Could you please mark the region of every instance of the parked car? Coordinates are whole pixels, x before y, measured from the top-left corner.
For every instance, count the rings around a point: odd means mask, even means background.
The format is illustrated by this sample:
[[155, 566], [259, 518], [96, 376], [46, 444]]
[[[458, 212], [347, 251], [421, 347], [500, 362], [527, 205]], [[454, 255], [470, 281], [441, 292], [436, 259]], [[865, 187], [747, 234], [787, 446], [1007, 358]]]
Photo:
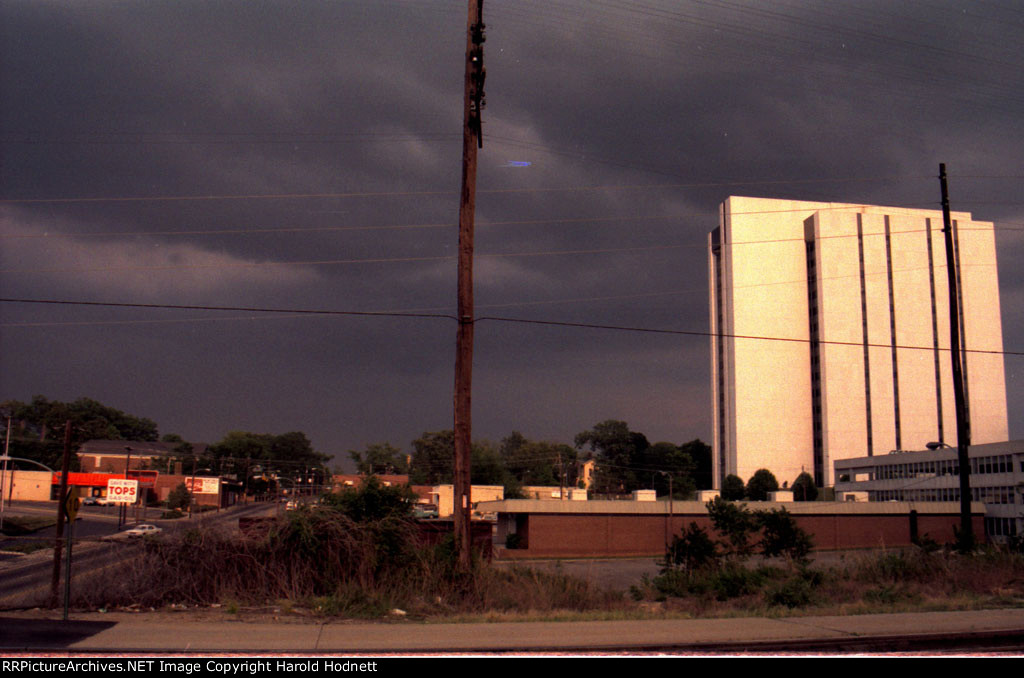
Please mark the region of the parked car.
[[439, 517], [438, 506], [431, 504], [419, 504], [413, 507], [413, 517], [420, 519], [435, 519]]
[[82, 499], [82, 505], [90, 506], [91, 505], [99, 505], [98, 498], [90, 496], [91, 497], [86, 497]]
[[161, 533], [163, 529], [151, 524], [140, 524], [126, 531], [125, 534], [130, 537], [142, 537], [155, 535]]

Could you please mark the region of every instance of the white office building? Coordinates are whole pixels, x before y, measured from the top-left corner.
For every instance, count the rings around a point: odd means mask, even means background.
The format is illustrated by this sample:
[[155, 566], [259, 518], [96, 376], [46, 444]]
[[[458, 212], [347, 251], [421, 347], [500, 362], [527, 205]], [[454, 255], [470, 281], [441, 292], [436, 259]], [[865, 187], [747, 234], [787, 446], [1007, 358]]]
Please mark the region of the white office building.
[[[835, 461], [834, 466], [836, 495], [847, 493], [863, 497], [868, 501], [921, 503], [926, 502], [960, 502], [960, 486], [958, 449], [940, 446], [938, 449], [895, 453]], [[1024, 440], [1002, 442], [969, 446], [971, 500], [985, 504], [985, 526], [988, 537], [994, 541], [1002, 541], [1024, 534]]]
[[[716, 488], [729, 473], [747, 480], [760, 468], [770, 469], [782, 484], [807, 470], [819, 486], [832, 486], [835, 460], [886, 454], [893, 450], [921, 449], [934, 440], [956, 446], [957, 437], [950, 353], [950, 317], [942, 211], [861, 205], [731, 197], [721, 205], [719, 226], [709, 236], [714, 468]], [[960, 273], [959, 315], [968, 417], [973, 445], [1008, 440], [1002, 335], [993, 224], [974, 221], [969, 213], [953, 212], [954, 257]]]

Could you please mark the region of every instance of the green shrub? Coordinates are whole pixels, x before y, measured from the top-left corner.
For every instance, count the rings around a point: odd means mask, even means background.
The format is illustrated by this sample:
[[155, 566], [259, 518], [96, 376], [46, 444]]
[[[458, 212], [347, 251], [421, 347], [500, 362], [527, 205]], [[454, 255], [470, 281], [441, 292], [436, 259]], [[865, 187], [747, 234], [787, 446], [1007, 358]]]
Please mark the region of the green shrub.
[[755, 593], [764, 585], [764, 575], [756, 570], [751, 570], [741, 565], [733, 565], [717, 571], [709, 576], [710, 587], [715, 593], [716, 600], [723, 601]]
[[778, 510], [758, 512], [758, 522], [762, 529], [761, 552], [764, 557], [783, 556], [797, 562], [805, 562], [813, 546], [811, 536], [796, 525], [795, 521], [790, 513], [783, 508]]
[[187, 489], [186, 484], [183, 482], [177, 485], [169, 494], [167, 500], [167, 506], [169, 510], [182, 509], [186, 509], [191, 504], [192, 498], [191, 492]]
[[815, 601], [814, 586], [807, 579], [801, 576], [795, 576], [786, 579], [780, 583], [770, 587], [766, 591], [764, 597], [766, 603], [772, 606], [782, 606], [790, 608], [805, 607], [810, 605]]
[[684, 529], [680, 535], [673, 538], [673, 541], [667, 552], [665, 561], [666, 569], [682, 566], [685, 571], [690, 572], [705, 567], [716, 560], [719, 556], [716, 543], [708, 535], [705, 530], [699, 527], [695, 522], [691, 522], [689, 528]]
[[752, 536], [757, 527], [756, 516], [746, 508], [745, 504], [737, 504], [724, 500], [719, 496], [706, 504], [710, 519], [719, 535], [725, 537], [725, 541], [719, 543], [722, 547], [722, 555], [727, 558], [738, 559], [744, 559], [750, 556], [753, 550]]

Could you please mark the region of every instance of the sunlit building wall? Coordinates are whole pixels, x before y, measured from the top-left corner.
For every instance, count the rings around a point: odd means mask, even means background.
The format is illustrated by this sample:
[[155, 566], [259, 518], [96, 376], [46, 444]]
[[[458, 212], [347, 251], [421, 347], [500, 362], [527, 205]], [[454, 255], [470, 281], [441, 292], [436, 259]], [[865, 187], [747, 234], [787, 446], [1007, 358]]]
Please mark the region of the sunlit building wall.
[[[709, 235], [709, 252], [714, 464], [716, 488], [729, 473], [747, 480], [760, 468], [770, 469], [781, 482], [792, 482], [802, 470], [812, 474], [818, 486], [831, 486], [834, 460], [884, 454], [896, 449], [921, 449], [934, 440], [956, 446], [957, 437], [950, 353], [949, 303], [942, 213], [938, 211], [846, 204], [731, 197], [721, 205], [719, 226]], [[1008, 430], [994, 231], [991, 223], [974, 221], [969, 213], [952, 214], [955, 252], [960, 264], [960, 318], [968, 413], [973, 444], [1006, 441]]]

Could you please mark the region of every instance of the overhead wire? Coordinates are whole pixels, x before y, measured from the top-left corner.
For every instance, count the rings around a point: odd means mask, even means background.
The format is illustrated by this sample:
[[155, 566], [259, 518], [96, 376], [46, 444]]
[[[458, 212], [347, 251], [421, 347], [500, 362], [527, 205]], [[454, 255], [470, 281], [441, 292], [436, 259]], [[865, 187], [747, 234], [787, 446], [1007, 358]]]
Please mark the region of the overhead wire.
[[[472, 323], [498, 322], [561, 327], [595, 329], [684, 336], [713, 337], [729, 339], [744, 339], [796, 343], [887, 348], [930, 351], [949, 351], [947, 347], [919, 346], [824, 340], [817, 341], [796, 337], [776, 337], [722, 333], [703, 331], [618, 325], [490, 316], [479, 316], [472, 319]], [[458, 321], [456, 315], [433, 313], [404, 313], [306, 309], [285, 309], [270, 307], [257, 307], [157, 304], [39, 299], [0, 298], [0, 303], [13, 303], [107, 307], [116, 308], [137, 308], [179, 310], [238, 311], [267, 313], [282, 313], [343, 316], [374, 316], [440, 318]], [[963, 349], [966, 353], [1024, 356], [1024, 351], [1015, 351], [979, 349]]]

